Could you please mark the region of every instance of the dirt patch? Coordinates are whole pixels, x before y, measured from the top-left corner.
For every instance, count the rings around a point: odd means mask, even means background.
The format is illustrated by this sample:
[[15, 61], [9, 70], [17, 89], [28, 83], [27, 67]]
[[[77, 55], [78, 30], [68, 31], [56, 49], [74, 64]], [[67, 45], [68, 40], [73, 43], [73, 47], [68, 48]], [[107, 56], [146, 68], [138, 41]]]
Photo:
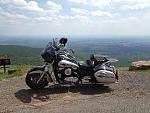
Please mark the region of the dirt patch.
[[97, 86], [91, 85], [89, 84], [69, 87], [61, 86], [51, 86], [44, 89], [43, 90], [35, 91], [27, 87], [24, 80], [24, 76], [7, 79], [0, 81], [0, 113], [8, 113], [12, 112], [19, 113], [38, 112], [51, 113], [49, 112], [56, 113], [63, 113], [67, 112], [72, 113], [100, 113], [98, 112], [107, 113], [128, 113], [149, 113], [150, 109], [150, 73], [138, 72], [134, 72], [122, 71], [118, 74], [120, 75], [118, 84], [112, 84], [107, 86], [95, 85]]

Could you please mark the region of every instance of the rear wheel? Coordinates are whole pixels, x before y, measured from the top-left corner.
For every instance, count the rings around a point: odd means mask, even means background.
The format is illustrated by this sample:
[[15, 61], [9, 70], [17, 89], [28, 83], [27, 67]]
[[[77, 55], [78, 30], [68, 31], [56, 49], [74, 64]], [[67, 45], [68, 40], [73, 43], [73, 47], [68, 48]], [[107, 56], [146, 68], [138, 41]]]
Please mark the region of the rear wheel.
[[[26, 75], [26, 79], [25, 80], [27, 85], [32, 89], [35, 89], [35, 90], [41, 89], [48, 85], [47, 79], [45, 78], [45, 74], [43, 77], [39, 82], [38, 81], [41, 76], [41, 74], [39, 73], [28, 74]], [[38, 83], [37, 83], [38, 82]]]

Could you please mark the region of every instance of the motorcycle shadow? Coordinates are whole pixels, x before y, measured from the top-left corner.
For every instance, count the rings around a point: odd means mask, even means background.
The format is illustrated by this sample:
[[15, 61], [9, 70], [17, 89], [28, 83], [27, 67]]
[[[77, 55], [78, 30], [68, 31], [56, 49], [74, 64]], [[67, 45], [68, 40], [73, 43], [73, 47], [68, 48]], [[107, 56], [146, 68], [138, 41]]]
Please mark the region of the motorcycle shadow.
[[73, 93], [79, 93], [83, 95], [89, 95], [102, 94], [111, 92], [113, 90], [108, 86], [104, 86], [99, 84], [95, 85], [91, 84], [82, 84], [84, 85], [68, 86], [58, 86], [56, 85], [50, 86], [41, 90], [24, 89], [22, 89], [18, 91], [15, 93], [15, 97], [24, 103], [31, 103], [31, 100], [34, 99], [42, 101], [46, 101], [49, 100], [51, 95], [54, 94], [61, 94], [70, 92]]

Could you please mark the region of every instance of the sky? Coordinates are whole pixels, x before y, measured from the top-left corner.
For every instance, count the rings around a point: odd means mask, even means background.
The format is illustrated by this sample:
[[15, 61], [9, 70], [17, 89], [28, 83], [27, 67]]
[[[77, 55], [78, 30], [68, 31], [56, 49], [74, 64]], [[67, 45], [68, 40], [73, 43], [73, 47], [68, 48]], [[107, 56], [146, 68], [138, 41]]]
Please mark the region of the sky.
[[150, 35], [150, 0], [31, 0], [0, 0], [0, 36], [24, 36], [57, 35], [94, 35], [98, 36], [127, 35]]

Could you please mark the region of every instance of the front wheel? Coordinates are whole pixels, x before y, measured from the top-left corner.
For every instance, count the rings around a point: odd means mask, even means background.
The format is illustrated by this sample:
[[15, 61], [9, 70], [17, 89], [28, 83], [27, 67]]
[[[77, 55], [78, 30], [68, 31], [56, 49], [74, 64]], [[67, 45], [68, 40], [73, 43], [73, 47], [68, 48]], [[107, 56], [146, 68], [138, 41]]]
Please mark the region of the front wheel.
[[[48, 82], [47, 79], [45, 78], [45, 74], [42, 79], [38, 82], [39, 79], [41, 77], [41, 74], [39, 73], [27, 74], [25, 79], [26, 83], [31, 89], [38, 90], [38, 89], [41, 89], [48, 85]], [[38, 83], [37, 83], [38, 82]]]

